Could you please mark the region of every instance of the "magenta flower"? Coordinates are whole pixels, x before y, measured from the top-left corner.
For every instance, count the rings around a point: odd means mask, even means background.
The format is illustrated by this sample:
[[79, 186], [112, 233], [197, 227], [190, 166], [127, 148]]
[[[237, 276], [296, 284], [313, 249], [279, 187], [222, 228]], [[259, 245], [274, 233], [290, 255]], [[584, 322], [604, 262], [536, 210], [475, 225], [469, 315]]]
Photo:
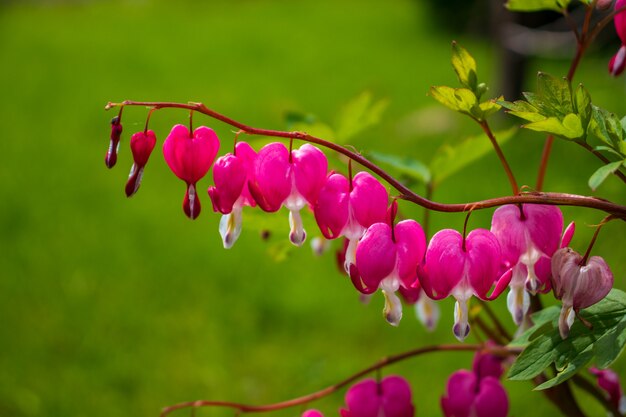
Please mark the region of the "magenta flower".
[[415, 411], [411, 396], [411, 390], [407, 381], [403, 378], [399, 376], [388, 376], [378, 383], [373, 379], [367, 379], [359, 382], [351, 387], [347, 392], [345, 396], [346, 408], [339, 409], [342, 417], [413, 417]]
[[306, 240], [306, 233], [303, 227], [300, 211], [307, 205], [314, 205], [321, 189], [325, 183], [328, 163], [326, 158], [322, 151], [308, 143], [290, 153], [282, 143], [270, 143], [260, 150], [253, 165], [253, 174], [248, 186], [252, 196], [261, 209], [267, 212], [276, 212], [284, 205], [290, 212], [289, 218], [291, 227], [290, 239], [293, 244], [299, 246]]
[[[493, 300], [504, 290], [511, 280], [511, 271], [507, 270], [500, 278], [500, 263], [501, 255], [500, 246], [495, 236], [486, 229], [475, 229], [464, 239], [460, 233], [451, 229], [445, 229], [438, 232], [432, 237], [426, 252], [424, 264], [419, 273], [419, 280], [422, 287], [428, 296], [433, 299], [442, 299], [451, 295], [456, 299], [453, 331], [457, 339], [461, 341], [469, 334], [470, 329], [468, 321], [468, 301], [474, 295], [484, 300]], [[495, 283], [495, 288], [490, 296], [486, 295]]]
[[507, 394], [497, 377], [479, 375], [478, 373], [466, 370], [459, 370], [452, 374], [447, 383], [446, 394], [441, 399], [441, 406], [446, 417], [505, 417], [508, 413], [509, 404]]
[[[621, 47], [618, 51], [612, 58], [609, 63], [609, 71], [611, 75], [616, 76], [620, 75], [626, 67], [626, 12], [623, 11], [614, 16], [614, 23], [616, 31], [622, 43]], [[614, 6], [615, 10], [626, 6], [626, 0], [617, 0]]]
[[559, 319], [559, 332], [563, 339], [568, 337], [570, 329], [579, 310], [586, 308], [600, 301], [609, 293], [612, 288], [614, 280], [613, 274], [603, 258], [594, 256], [587, 260], [570, 248], [562, 248], [553, 255], [551, 264], [552, 268], [554, 290], [556, 298], [562, 301], [562, 307]]
[[622, 415], [626, 413], [626, 398], [624, 395], [620, 382], [618, 374], [609, 369], [600, 370], [600, 369], [591, 367], [589, 370], [590, 373], [597, 377], [598, 385], [607, 392], [608, 399], [611, 403]]
[[254, 161], [257, 154], [247, 142], [238, 142], [235, 147], [235, 154], [229, 153], [217, 159], [213, 169], [213, 175], [215, 186], [211, 186], [207, 190], [212, 202], [214, 211], [222, 213], [222, 217], [219, 226], [219, 230], [225, 248], [231, 248], [238, 238], [241, 232], [242, 222], [242, 210], [244, 206], [255, 206], [256, 204], [248, 189], [248, 183], [251, 177]]
[[219, 139], [213, 130], [203, 125], [194, 130], [193, 136], [185, 125], [175, 125], [163, 144], [164, 157], [168, 165], [177, 177], [186, 182], [187, 188], [183, 204], [183, 209], [186, 215], [191, 219], [197, 218], [201, 209], [200, 201], [196, 191], [196, 184], [209, 170], [219, 149]]
[[349, 241], [345, 256], [344, 269], [349, 273], [350, 265], [355, 263], [355, 259], [357, 242], [363, 235], [368, 227], [375, 223], [384, 221], [387, 213], [388, 193], [384, 186], [368, 172], [358, 172], [351, 181], [341, 174], [333, 173], [329, 175], [324, 185], [320, 191], [319, 196], [314, 208], [315, 217], [322, 234], [328, 239], [335, 239], [341, 236], [346, 237]]
[[123, 128], [119, 116], [114, 116], [111, 121], [111, 128], [110, 141], [105, 158], [105, 163], [108, 169], [113, 168], [117, 161], [117, 156], [119, 149], [119, 145]]
[[394, 326], [398, 325], [402, 316], [402, 304], [395, 293], [400, 286], [409, 287], [415, 282], [417, 267], [423, 258], [426, 246], [426, 240], [424, 232], [420, 224], [413, 220], [404, 220], [394, 226], [384, 223], [375, 223], [369, 227], [357, 245], [355, 265], [351, 265], [350, 274], [353, 283], [358, 290], [365, 294], [370, 294], [381, 288], [385, 298], [385, 306], [383, 313], [387, 321]]
[[144, 132], [140, 132], [133, 134], [130, 141], [130, 145], [134, 163], [133, 164], [125, 188], [126, 197], [130, 197], [136, 193], [141, 183], [143, 175], [144, 168], [148, 161], [149, 157], [155, 146], [156, 142], [156, 138], [155, 133], [151, 130], [147, 130]]
[[515, 323], [520, 326], [530, 304], [530, 298], [528, 293], [534, 294], [549, 291], [551, 286], [550, 281], [551, 276], [550, 259], [556, 250], [569, 244], [574, 232], [574, 223], [571, 223], [563, 235], [563, 215], [557, 206], [525, 204], [527, 205], [506, 205], [499, 208], [494, 212], [492, 220], [491, 231], [498, 239], [502, 251], [503, 269], [512, 269], [511, 289], [507, 298], [507, 304]]

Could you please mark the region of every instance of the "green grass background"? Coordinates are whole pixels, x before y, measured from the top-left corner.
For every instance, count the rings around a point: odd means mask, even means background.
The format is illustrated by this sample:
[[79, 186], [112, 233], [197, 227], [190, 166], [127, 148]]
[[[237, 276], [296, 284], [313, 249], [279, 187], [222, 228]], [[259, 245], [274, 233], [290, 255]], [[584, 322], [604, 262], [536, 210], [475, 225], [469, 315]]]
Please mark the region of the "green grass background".
[[[358, 149], [394, 152], [428, 161], [437, 146], [478, 132], [478, 127], [442, 108], [425, 94], [430, 85], [456, 83], [449, 61], [451, 35], [437, 28], [421, 1], [332, 1], [242, 0], [228, 1], [119, 1], [16, 2], [0, 6], [0, 416], [156, 416], [162, 406], [194, 399], [217, 399], [263, 404], [302, 395], [332, 384], [388, 354], [435, 343], [451, 343], [452, 302], [441, 302], [442, 316], [438, 331], [429, 335], [407, 309], [400, 328], [392, 328], [379, 316], [383, 300], [379, 293], [368, 306], [361, 305], [351, 284], [336, 269], [332, 253], [316, 259], [307, 246], [289, 251], [280, 263], [269, 255], [285, 248], [287, 213], [265, 215], [274, 230], [268, 243], [259, 239], [261, 215], [244, 214], [244, 233], [233, 249], [223, 251], [217, 230], [219, 216], [211, 213], [208, 196], [201, 194], [204, 210], [198, 221], [190, 222], [180, 210], [185, 186], [169, 172], [158, 145], [146, 170], [142, 188], [133, 199], [124, 198], [123, 188], [132, 159], [127, 148], [130, 134], [143, 128], [145, 109], [125, 109], [122, 148], [117, 167], [109, 172], [103, 164], [112, 113], [103, 111], [105, 102], [124, 100], [200, 101], [231, 117], [257, 127], [285, 129], [284, 113], [292, 111], [311, 112], [331, 124], [346, 102], [366, 90], [391, 102], [381, 125], [367, 130], [352, 142]], [[412, 384], [418, 416], [437, 415], [447, 376], [456, 369], [471, 366], [471, 353], [456, 353], [417, 358], [383, 371], [403, 374]], [[449, 179], [434, 197], [441, 202], [465, 202], [509, 193], [508, 185], [495, 156], [491, 154]], [[599, 164], [575, 146], [557, 140], [546, 183], [547, 190], [591, 194], [585, 182]], [[609, 51], [595, 53], [583, 62], [577, 78], [587, 85], [595, 102], [623, 115], [626, 111], [624, 78], [610, 79], [606, 70]], [[503, 148], [522, 184], [533, 184], [543, 137], [520, 134]], [[614, 269], [617, 287], [625, 288], [626, 267], [624, 226], [613, 222], [602, 233], [594, 253], [603, 255]], [[505, 383], [511, 397], [512, 415], [551, 415], [555, 410], [528, 383]], [[496, 52], [484, 41], [462, 36], [457, 39], [476, 55], [482, 80], [496, 80]], [[563, 209], [567, 219], [575, 219], [579, 226], [573, 245], [583, 251], [601, 214], [582, 209]], [[157, 111], [151, 125], [162, 141], [173, 124], [187, 121], [185, 111]], [[559, 75], [566, 73], [566, 61], [532, 61], [528, 86], [533, 89], [532, 73], [540, 69]], [[624, 204], [623, 184], [611, 177], [596, 194]], [[197, 120], [214, 128], [223, 140], [222, 154], [231, 147], [232, 128], [197, 115]], [[462, 227], [463, 215], [434, 214], [431, 229]], [[343, 391], [313, 404], [332, 417], [343, 402]], [[489, 227], [490, 210], [474, 214], [471, 227]], [[231, 410], [199, 410], [199, 416], [231, 416]], [[605, 415], [584, 394], [581, 399], [592, 415]], [[405, 214], [421, 219], [421, 209], [402, 205]], [[511, 328], [503, 299], [494, 306]], [[274, 413], [285, 416], [299, 416], [301, 408]], [[304, 220], [312, 237], [315, 225], [310, 216]], [[624, 375], [626, 364], [622, 358], [615, 366]], [[198, 189], [205, 190], [211, 180], [205, 178]]]

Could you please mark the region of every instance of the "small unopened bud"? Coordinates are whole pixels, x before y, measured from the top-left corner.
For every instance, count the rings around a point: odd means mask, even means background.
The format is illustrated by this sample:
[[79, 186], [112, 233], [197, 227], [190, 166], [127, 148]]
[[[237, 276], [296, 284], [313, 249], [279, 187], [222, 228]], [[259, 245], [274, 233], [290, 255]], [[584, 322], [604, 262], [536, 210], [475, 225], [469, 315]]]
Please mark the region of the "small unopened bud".
[[143, 176], [144, 168], [148, 161], [150, 155], [156, 143], [156, 138], [154, 132], [148, 129], [146, 132], [140, 132], [133, 134], [130, 141], [130, 145], [134, 162], [129, 175], [125, 190], [127, 197], [130, 197], [136, 193], [140, 185]]
[[117, 154], [119, 149], [119, 145], [122, 131], [123, 130], [119, 116], [115, 116], [111, 121], [111, 130], [109, 147], [106, 154], [105, 158], [105, 162], [106, 166], [110, 169], [116, 164], [117, 160]]

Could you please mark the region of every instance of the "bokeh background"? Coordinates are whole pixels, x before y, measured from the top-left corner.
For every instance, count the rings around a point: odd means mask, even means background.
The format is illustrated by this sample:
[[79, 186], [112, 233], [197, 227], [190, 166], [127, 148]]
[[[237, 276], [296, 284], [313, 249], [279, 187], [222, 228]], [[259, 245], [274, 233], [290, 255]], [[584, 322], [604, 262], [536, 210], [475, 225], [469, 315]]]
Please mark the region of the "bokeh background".
[[[127, 144], [130, 134], [143, 128], [146, 109], [129, 107], [124, 113], [124, 133], [118, 165], [110, 171], [103, 164], [113, 112], [104, 112], [105, 102], [125, 100], [201, 101], [220, 112], [256, 127], [287, 129], [287, 113], [309, 114], [333, 128], [341, 121], [347, 104], [365, 92], [389, 103], [379, 123], [349, 140], [358, 150], [396, 153], [428, 162], [441, 143], [453, 144], [480, 131], [466, 119], [447, 111], [426, 95], [430, 85], [457, 83], [449, 62], [451, 39], [457, 39], [477, 57], [480, 79], [489, 83], [495, 96], [502, 78], [498, 37], [486, 37], [490, 11], [483, 2], [450, 2], [444, 10], [427, 1], [324, 0], [310, 1], [265, 0], [201, 1], [183, 0], [55, 1], [2, 1], [0, 9], [0, 404], [0, 416], [156, 416], [163, 406], [194, 399], [219, 399], [259, 404], [288, 399], [328, 386], [384, 356], [424, 345], [451, 342], [452, 302], [441, 302], [442, 319], [434, 334], [424, 330], [407, 307], [400, 328], [392, 328], [381, 319], [382, 297], [379, 293], [368, 305], [359, 304], [357, 292], [335, 266], [333, 250], [317, 259], [307, 245], [297, 250], [288, 247], [286, 211], [267, 216], [245, 211], [243, 235], [232, 250], [223, 250], [217, 230], [219, 216], [211, 213], [209, 197], [201, 193], [204, 211], [197, 221], [189, 221], [181, 212], [184, 184], [171, 174], [156, 146], [138, 195], [128, 200], [122, 191], [132, 160]], [[383, 371], [403, 374], [412, 384], [418, 415], [439, 415], [439, 400], [449, 373], [472, 364], [469, 352], [416, 358]], [[445, 202], [464, 202], [508, 194], [508, 185], [495, 156], [491, 153], [449, 179], [435, 192], [435, 199]], [[588, 87], [595, 102], [623, 116], [626, 112], [626, 78], [610, 79], [605, 65], [618, 46], [610, 27], [602, 45], [591, 50], [575, 79]], [[591, 194], [585, 182], [599, 163], [576, 146], [557, 140], [548, 173], [546, 190]], [[520, 133], [503, 147], [521, 183], [533, 185], [543, 138]], [[617, 287], [626, 288], [625, 226], [614, 222], [604, 229], [594, 252], [603, 255], [614, 269]], [[525, 383], [505, 382], [511, 398], [512, 415], [552, 415], [555, 409]], [[570, 52], [527, 59], [523, 84], [533, 90], [536, 70], [565, 75]], [[583, 251], [602, 214], [583, 209], [563, 209], [567, 219], [579, 223], [573, 246]], [[151, 124], [161, 143], [174, 123], [186, 123], [187, 112], [167, 109], [154, 114]], [[610, 177], [595, 194], [625, 204], [623, 184]], [[461, 228], [464, 216], [432, 213], [431, 232], [444, 227]], [[226, 153], [234, 136], [230, 127], [196, 115], [196, 124], [206, 124], [217, 130]], [[344, 401], [342, 391], [312, 405], [333, 416]], [[472, 215], [471, 227], [489, 227], [490, 210]], [[579, 398], [591, 415], [605, 415], [584, 393]], [[403, 204], [403, 214], [421, 220], [422, 209]], [[230, 416], [231, 410], [198, 410], [198, 416]], [[493, 304], [511, 329], [502, 299]], [[317, 233], [311, 216], [304, 219], [311, 238]], [[506, 118], [495, 122], [499, 129], [520, 122]], [[303, 409], [295, 408], [274, 415], [298, 416]], [[626, 364], [622, 357], [615, 366], [623, 376]], [[207, 176], [198, 187], [204, 191], [211, 181]], [[272, 231], [268, 240], [259, 238], [265, 228]], [[337, 168], [342, 162], [330, 154]]]

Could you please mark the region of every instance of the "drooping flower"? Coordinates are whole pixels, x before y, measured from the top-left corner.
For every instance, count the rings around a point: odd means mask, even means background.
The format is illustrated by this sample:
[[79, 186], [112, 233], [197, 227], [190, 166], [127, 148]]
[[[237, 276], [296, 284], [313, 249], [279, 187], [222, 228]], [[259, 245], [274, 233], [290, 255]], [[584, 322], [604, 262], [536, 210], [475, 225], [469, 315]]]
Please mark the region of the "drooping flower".
[[569, 247], [560, 249], [553, 255], [551, 264], [552, 270], [554, 290], [556, 298], [562, 301], [562, 307], [559, 319], [559, 331], [562, 338], [567, 338], [571, 327], [578, 312], [582, 309], [592, 306], [604, 298], [612, 288], [614, 280], [613, 274], [603, 258], [597, 256], [593, 256], [587, 260]]
[[508, 308], [516, 324], [521, 324], [530, 304], [529, 293], [547, 292], [551, 289], [550, 280], [551, 275], [550, 260], [555, 251], [560, 247], [568, 245], [574, 233], [574, 223], [571, 223], [563, 235], [563, 216], [558, 206], [526, 204], [524, 205], [503, 205], [494, 212], [492, 220], [491, 231], [497, 238], [500, 244], [504, 269], [512, 269], [513, 274], [507, 299]]
[[238, 142], [235, 147], [235, 153], [229, 153], [217, 159], [213, 169], [213, 177], [215, 186], [210, 186], [207, 190], [212, 202], [214, 211], [222, 213], [222, 217], [219, 226], [219, 230], [225, 248], [231, 248], [238, 238], [241, 232], [242, 222], [242, 210], [244, 206], [255, 206], [256, 204], [248, 189], [248, 183], [252, 175], [253, 164], [257, 154], [247, 142]]
[[299, 247], [306, 240], [306, 233], [303, 227], [300, 211], [307, 205], [311, 206], [315, 204], [320, 191], [325, 182], [328, 164], [325, 155], [317, 148], [309, 144], [305, 144], [290, 153], [282, 143], [270, 143], [260, 150], [253, 165], [253, 174], [249, 183], [249, 189], [252, 196], [260, 208], [267, 212], [276, 212], [284, 205], [290, 212], [289, 217], [291, 228], [290, 241]]
[[589, 369], [590, 373], [597, 377], [598, 384], [602, 389], [606, 391], [608, 399], [611, 403], [622, 415], [626, 414], [626, 397], [623, 392], [620, 382], [618, 374], [610, 369], [605, 369], [601, 370], [597, 368], [593, 367]]
[[507, 394], [499, 380], [503, 370], [500, 364], [500, 359], [491, 354], [477, 352], [475, 357], [472, 371], [460, 370], [453, 373], [448, 380], [447, 384], [446, 393], [441, 399], [441, 406], [446, 417], [505, 417], [508, 413], [509, 404]]
[[419, 281], [416, 281], [409, 287], [400, 286], [399, 291], [405, 302], [414, 306], [416, 317], [428, 331], [433, 331], [436, 327], [440, 317], [440, 310], [438, 304], [433, 300], [427, 296], [419, 284]]
[[[499, 242], [492, 233], [484, 229], [473, 230], [465, 239], [458, 231], [450, 229], [445, 229], [438, 232], [432, 237], [426, 252], [424, 264], [418, 275], [420, 284], [428, 296], [433, 299], [442, 299], [451, 295], [456, 299], [453, 332], [458, 340], [462, 341], [469, 333], [470, 327], [468, 321], [468, 301], [474, 295], [483, 300], [494, 300], [509, 284], [512, 272], [508, 270], [500, 277], [500, 264], [501, 254]], [[491, 295], [487, 294], [495, 283], [495, 287]]]
[[213, 130], [205, 126], [201, 126], [195, 129], [192, 135], [187, 127], [183, 125], [175, 125], [163, 144], [164, 157], [168, 165], [177, 177], [186, 182], [187, 188], [183, 204], [183, 209], [186, 215], [191, 219], [197, 218], [201, 209], [200, 201], [196, 191], [196, 184], [209, 170], [219, 149], [219, 139]]
[[389, 376], [384, 378], [381, 382], [377, 382], [373, 379], [367, 379], [359, 382], [352, 386], [346, 393], [345, 398], [346, 407], [340, 410], [341, 417], [413, 417], [415, 412], [414, 406], [412, 402], [412, 398], [410, 386], [406, 380], [399, 376]]
[[381, 288], [385, 298], [385, 307], [382, 314], [391, 325], [398, 326], [402, 316], [402, 306], [400, 300], [395, 293], [400, 286], [409, 287], [417, 280], [417, 268], [423, 258], [426, 246], [426, 240], [424, 232], [420, 224], [413, 220], [404, 220], [393, 226], [393, 216], [391, 216], [391, 225], [387, 223], [375, 223], [369, 227], [357, 245], [355, 263], [350, 268], [350, 275], [353, 283], [358, 290], [365, 294], [370, 294]]
[[[623, 11], [615, 15], [614, 20], [615, 29], [622, 43], [621, 47], [618, 51], [612, 58], [609, 63], [609, 71], [611, 75], [616, 76], [620, 75], [626, 67], [626, 11]], [[617, 0], [614, 7], [616, 11], [626, 5], [626, 0]]]
[[387, 213], [388, 195], [386, 188], [372, 175], [364, 171], [356, 174], [351, 181], [342, 175], [337, 173], [330, 174], [320, 192], [314, 208], [315, 217], [322, 234], [328, 239], [335, 239], [341, 236], [346, 237], [349, 242], [345, 255], [344, 268], [349, 274], [350, 265], [355, 263], [355, 259], [357, 242], [363, 235], [368, 227], [375, 223], [384, 221]]
[[156, 138], [155, 133], [151, 130], [147, 130], [144, 132], [140, 132], [133, 134], [130, 141], [130, 145], [133, 158], [133, 163], [125, 188], [125, 192], [128, 198], [136, 193], [141, 183], [145, 166], [156, 144]]
[[123, 128], [119, 116], [114, 116], [111, 121], [111, 128], [110, 141], [105, 158], [105, 163], [108, 169], [113, 168], [117, 161], [117, 156], [119, 148], [119, 145]]

